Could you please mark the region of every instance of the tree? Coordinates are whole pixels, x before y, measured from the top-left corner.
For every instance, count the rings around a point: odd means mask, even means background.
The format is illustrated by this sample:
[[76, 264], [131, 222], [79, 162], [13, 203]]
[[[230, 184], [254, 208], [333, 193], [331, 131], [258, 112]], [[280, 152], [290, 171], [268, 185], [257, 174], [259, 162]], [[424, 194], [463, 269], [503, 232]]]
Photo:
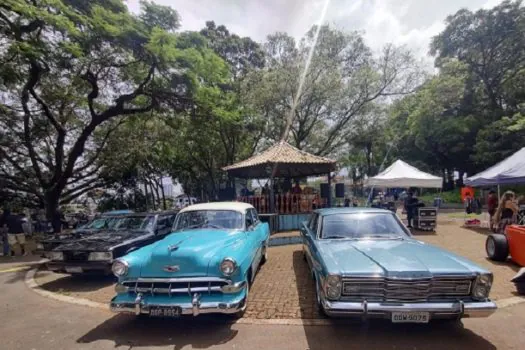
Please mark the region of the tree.
[[[314, 42], [316, 27], [312, 28], [296, 46], [295, 40], [282, 32], [269, 36], [265, 46], [268, 66], [265, 70], [255, 73], [246, 84], [247, 98], [268, 122], [265, 138], [271, 142], [277, 141], [283, 134], [288, 118], [293, 113], [289, 141], [297, 147], [321, 155], [334, 154], [344, 149], [355, 118], [361, 114], [365, 114], [369, 104], [411, 92], [419, 82], [420, 71], [409, 53], [391, 45], [386, 46], [379, 57], [374, 57], [359, 33], [347, 33], [324, 26], [320, 28], [317, 44]], [[303, 89], [298, 97], [297, 90], [305, 70]], [[309, 53], [315, 45], [315, 49], [311, 61], [307, 63]]]
[[130, 14], [122, 1], [25, 0], [8, 0], [0, 3], [0, 31], [2, 35], [0, 55], [2, 70], [0, 74], [0, 178], [6, 188], [31, 194], [46, 206], [47, 216], [52, 216], [60, 202], [68, 201], [100, 185], [98, 174], [101, 165], [97, 160], [114, 132], [126, 116], [142, 114], [156, 110], [184, 112], [194, 107], [191, 97], [198, 91], [202, 72], [207, 74], [209, 79], [213, 72], [207, 72], [210, 59], [216, 57], [211, 50], [204, 49], [179, 49], [176, 45], [178, 35], [174, 33], [180, 23], [175, 10], [148, 2], [142, 2], [142, 12], [137, 16]]
[[[470, 148], [477, 170], [483, 169], [502, 157], [510, 154], [524, 144], [517, 141], [523, 136], [520, 132], [524, 118], [525, 93], [523, 88], [525, 84], [525, 8], [520, 1], [505, 1], [491, 9], [482, 9], [474, 12], [464, 9], [447, 18], [447, 26], [444, 31], [434, 38], [431, 45], [431, 53], [436, 55], [436, 67], [441, 68], [452, 59], [457, 60], [467, 68], [467, 77], [465, 81], [465, 88], [470, 97], [464, 101], [463, 108], [476, 118], [476, 123], [482, 127], [477, 137], [480, 146]], [[493, 144], [488, 148], [486, 142], [488, 135], [494, 135], [489, 138], [495, 140], [502, 131], [506, 141]]]

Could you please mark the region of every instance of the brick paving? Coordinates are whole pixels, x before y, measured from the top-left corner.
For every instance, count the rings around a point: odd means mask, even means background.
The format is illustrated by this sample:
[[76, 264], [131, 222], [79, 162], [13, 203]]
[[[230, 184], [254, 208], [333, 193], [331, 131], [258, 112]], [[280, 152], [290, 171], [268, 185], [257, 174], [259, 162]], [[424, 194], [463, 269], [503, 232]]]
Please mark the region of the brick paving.
[[[269, 258], [266, 264], [262, 266], [251, 289], [247, 311], [245, 317], [262, 319], [297, 318], [311, 319], [320, 318], [315, 305], [314, 283], [307, 265], [303, 258], [301, 245], [290, 245], [269, 248]], [[495, 280], [492, 290], [491, 297], [496, 300], [515, 296], [515, 286], [509, 281], [520, 268], [511, 262], [503, 263], [496, 263], [486, 259], [484, 245], [487, 232], [480, 230], [476, 231], [459, 227], [458, 223], [439, 222], [436, 232], [414, 232], [417, 239], [445, 248], [470, 259], [494, 273]], [[103, 279], [92, 277], [72, 277], [65, 275], [56, 274], [41, 270], [36, 277], [37, 283], [47, 290], [88, 299], [99, 302], [106, 303], [114, 296], [114, 289], [113, 280], [109, 278]]]

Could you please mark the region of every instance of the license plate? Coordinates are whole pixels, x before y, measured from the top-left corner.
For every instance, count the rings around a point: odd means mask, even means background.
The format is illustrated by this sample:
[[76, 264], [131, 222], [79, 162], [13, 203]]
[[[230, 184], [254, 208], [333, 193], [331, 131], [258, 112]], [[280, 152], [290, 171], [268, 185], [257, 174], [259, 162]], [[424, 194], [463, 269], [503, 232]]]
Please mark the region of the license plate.
[[82, 273], [83, 271], [81, 267], [65, 267], [66, 272], [71, 273]]
[[393, 312], [392, 315], [391, 319], [393, 323], [428, 323], [429, 321], [429, 313], [427, 312]]
[[158, 308], [150, 308], [150, 316], [161, 317], [178, 317], [181, 315], [181, 311], [182, 311], [180, 307], [160, 307]]

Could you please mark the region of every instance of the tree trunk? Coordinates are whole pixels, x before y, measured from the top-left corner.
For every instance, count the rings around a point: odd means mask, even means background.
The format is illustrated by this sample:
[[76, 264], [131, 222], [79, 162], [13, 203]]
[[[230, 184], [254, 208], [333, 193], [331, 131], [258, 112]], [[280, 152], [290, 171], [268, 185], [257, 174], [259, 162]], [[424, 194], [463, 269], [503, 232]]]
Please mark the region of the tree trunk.
[[160, 179], [160, 183], [162, 199], [163, 206], [163, 210], [167, 210], [166, 200], [165, 195], [165, 193], [163, 185], [162, 176]]
[[44, 201], [46, 216], [47, 220], [51, 221], [55, 217], [58, 210], [60, 195], [60, 193], [56, 191], [50, 191], [45, 193]]
[[157, 208], [156, 205], [157, 204], [156, 202], [155, 193], [152, 182], [147, 181], [149, 182], [148, 183], [150, 187], [150, 191], [152, 195], [153, 208], [154, 212]]

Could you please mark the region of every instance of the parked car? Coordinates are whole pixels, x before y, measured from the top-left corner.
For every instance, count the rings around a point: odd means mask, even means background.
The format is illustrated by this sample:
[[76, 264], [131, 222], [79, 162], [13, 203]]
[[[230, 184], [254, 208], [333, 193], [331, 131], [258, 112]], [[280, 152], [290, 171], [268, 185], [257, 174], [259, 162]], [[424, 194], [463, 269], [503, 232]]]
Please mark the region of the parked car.
[[50, 251], [45, 253], [46, 257], [51, 260], [47, 263], [47, 268], [52, 271], [75, 274], [84, 273], [102, 273], [107, 274], [111, 273], [111, 267], [113, 260], [142, 247], [164, 238], [171, 230], [176, 215], [174, 211], [154, 213], [139, 213], [116, 216], [118, 220], [112, 227], [77, 239], [71, 239], [59, 245]]
[[315, 281], [317, 303], [321, 312], [329, 316], [358, 316], [366, 318], [377, 317], [389, 319], [395, 323], [407, 322], [424, 323], [437, 318], [487, 317], [496, 311], [496, 304], [489, 299], [493, 277], [492, 273], [464, 258], [439, 248], [414, 239], [408, 230], [394, 213], [383, 209], [363, 208], [334, 208], [314, 211], [309, 221], [303, 223], [301, 230], [304, 253]]
[[174, 208], [179, 209], [180, 209], [184, 208], [190, 205], [193, 205], [197, 203], [197, 199], [195, 197], [191, 197], [186, 195], [178, 195], [174, 200], [173, 204]]
[[126, 213], [133, 213], [130, 211], [123, 212], [119, 211], [114, 212], [109, 212], [101, 214], [90, 221], [86, 224], [74, 229], [71, 233], [66, 232], [59, 234], [50, 233], [44, 238], [37, 241], [36, 245], [35, 254], [41, 254], [44, 258], [47, 251], [48, 253], [61, 244], [69, 242], [92, 234], [98, 232], [112, 229]]
[[207, 313], [222, 313], [240, 316], [244, 313], [251, 283], [254, 279], [260, 265], [266, 261], [270, 230], [268, 224], [260, 221], [254, 207], [246, 203], [232, 202], [216, 202], [190, 206], [181, 210], [177, 216], [173, 232], [161, 241], [133, 252], [115, 261], [112, 268], [114, 273], [118, 278], [117, 295], [110, 301], [111, 311], [133, 313], [137, 315], [165, 316], [196, 315]]

